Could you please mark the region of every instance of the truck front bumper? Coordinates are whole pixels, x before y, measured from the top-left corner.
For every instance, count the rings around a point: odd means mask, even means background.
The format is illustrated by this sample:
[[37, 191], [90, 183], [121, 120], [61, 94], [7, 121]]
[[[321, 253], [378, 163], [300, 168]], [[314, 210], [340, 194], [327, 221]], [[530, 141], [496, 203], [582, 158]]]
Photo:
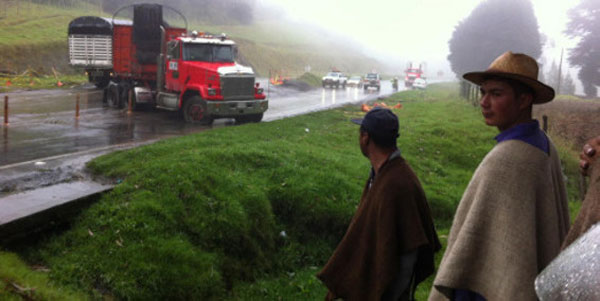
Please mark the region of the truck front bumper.
[[207, 113], [212, 116], [217, 117], [233, 117], [245, 115], [256, 114], [264, 113], [268, 108], [268, 99], [253, 99], [251, 100], [225, 101], [206, 101], [207, 105]]

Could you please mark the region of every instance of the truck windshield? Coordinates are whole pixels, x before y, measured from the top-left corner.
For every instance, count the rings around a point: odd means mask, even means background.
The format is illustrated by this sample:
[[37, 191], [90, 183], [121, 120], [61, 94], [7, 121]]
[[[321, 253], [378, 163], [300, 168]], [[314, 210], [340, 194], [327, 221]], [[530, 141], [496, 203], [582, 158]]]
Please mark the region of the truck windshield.
[[206, 44], [186, 43], [183, 52], [183, 59], [186, 61], [193, 61], [216, 62], [234, 62], [234, 53], [232, 45], [218, 45]]

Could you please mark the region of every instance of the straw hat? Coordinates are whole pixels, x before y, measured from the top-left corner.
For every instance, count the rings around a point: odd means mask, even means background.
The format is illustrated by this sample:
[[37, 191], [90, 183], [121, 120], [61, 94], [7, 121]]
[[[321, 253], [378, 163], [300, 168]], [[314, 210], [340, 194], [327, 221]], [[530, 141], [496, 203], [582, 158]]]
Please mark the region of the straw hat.
[[470, 72], [463, 75], [463, 78], [476, 84], [480, 85], [491, 76], [494, 76], [516, 80], [530, 87], [535, 93], [533, 103], [538, 104], [551, 101], [555, 95], [554, 89], [544, 84], [537, 80], [538, 74], [538, 66], [535, 60], [528, 55], [507, 51], [493, 61], [486, 71], [480, 72]]

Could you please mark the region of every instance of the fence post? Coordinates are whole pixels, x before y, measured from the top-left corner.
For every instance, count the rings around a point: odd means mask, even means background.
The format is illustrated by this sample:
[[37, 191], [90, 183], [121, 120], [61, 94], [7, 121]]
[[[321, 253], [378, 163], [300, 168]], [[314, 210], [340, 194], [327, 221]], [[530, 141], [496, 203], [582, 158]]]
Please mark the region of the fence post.
[[77, 94], [76, 97], [76, 111], [75, 118], [78, 119], [79, 119], [80, 113], [79, 115], [80, 107], [80, 94]]
[[546, 134], [548, 131], [548, 119], [547, 115], [544, 115], [542, 116], [543, 120], [543, 130]]
[[9, 104], [9, 97], [7, 96], [5, 96], [4, 103], [4, 124], [6, 127], [9, 123], [8, 114], [9, 107], [8, 102]]

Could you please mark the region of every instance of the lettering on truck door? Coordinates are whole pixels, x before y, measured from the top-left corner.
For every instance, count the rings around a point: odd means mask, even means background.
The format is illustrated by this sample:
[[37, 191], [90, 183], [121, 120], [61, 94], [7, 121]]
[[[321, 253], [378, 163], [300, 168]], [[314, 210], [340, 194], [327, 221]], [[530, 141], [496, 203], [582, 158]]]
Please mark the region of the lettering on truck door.
[[181, 80], [180, 76], [181, 56], [181, 46], [179, 41], [170, 41], [167, 45], [167, 51], [166, 74], [165, 78], [167, 90], [177, 91], [181, 91]]

